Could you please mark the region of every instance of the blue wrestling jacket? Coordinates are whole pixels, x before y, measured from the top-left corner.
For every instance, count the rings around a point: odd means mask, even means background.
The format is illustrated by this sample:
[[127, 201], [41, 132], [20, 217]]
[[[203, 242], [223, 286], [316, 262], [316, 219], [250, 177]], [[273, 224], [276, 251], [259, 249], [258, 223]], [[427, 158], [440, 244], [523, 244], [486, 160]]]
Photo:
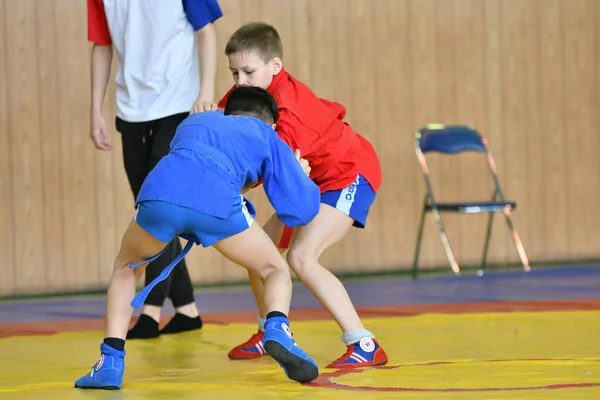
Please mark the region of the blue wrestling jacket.
[[[239, 204], [241, 188], [263, 179], [264, 190], [280, 220], [290, 227], [308, 224], [318, 212], [320, 201], [320, 190], [305, 174], [290, 148], [281, 140], [270, 126], [257, 118], [242, 116], [225, 116], [222, 112], [193, 113], [179, 125], [168, 155], [161, 159], [145, 180], [136, 201], [136, 208], [140, 201], [161, 200], [189, 208], [220, 218], [228, 217], [235, 204]], [[247, 200], [248, 210], [254, 210], [251, 204]]]
[[[257, 118], [241, 116], [226, 116], [221, 112], [192, 113], [178, 127], [168, 155], [162, 158], [146, 178], [136, 200], [136, 207], [142, 201], [161, 200], [199, 211], [220, 218], [227, 218], [236, 205], [241, 202], [240, 193], [243, 188], [262, 179], [265, 192], [277, 215], [282, 222], [291, 227], [308, 224], [318, 213], [320, 205], [320, 189], [305, 174], [289, 146], [282, 141], [271, 127]], [[201, 244], [195, 235], [181, 234], [188, 242], [182, 252], [147, 286], [135, 296], [131, 303], [132, 307], [139, 309], [154, 286], [167, 278], [172, 270], [190, 250], [194, 243]], [[140, 263], [128, 265], [131, 269], [153, 261], [162, 254], [164, 250], [157, 255]], [[255, 209], [246, 198], [247, 209], [255, 216]]]

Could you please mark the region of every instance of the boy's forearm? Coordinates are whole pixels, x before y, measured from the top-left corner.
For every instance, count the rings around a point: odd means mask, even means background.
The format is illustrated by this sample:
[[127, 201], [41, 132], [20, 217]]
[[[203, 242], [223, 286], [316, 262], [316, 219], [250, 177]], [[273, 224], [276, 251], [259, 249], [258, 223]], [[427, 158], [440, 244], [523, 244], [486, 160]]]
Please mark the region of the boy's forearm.
[[216, 72], [216, 34], [214, 26], [211, 22], [196, 32], [197, 45], [200, 70], [200, 89], [199, 98], [204, 100], [211, 101], [214, 99]]
[[112, 45], [100, 45], [94, 44], [92, 48], [91, 57], [91, 112], [101, 112], [104, 98], [108, 84], [112, 59]]

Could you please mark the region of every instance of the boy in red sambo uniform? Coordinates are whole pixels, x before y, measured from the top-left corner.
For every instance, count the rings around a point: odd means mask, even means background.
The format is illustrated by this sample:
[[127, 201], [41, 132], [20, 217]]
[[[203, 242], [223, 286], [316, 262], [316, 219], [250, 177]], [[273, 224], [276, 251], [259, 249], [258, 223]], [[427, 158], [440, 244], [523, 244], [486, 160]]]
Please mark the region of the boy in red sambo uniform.
[[[388, 357], [372, 333], [365, 329], [344, 287], [338, 278], [320, 264], [319, 259], [323, 252], [340, 241], [352, 226], [364, 228], [367, 216], [381, 183], [381, 170], [378, 158], [371, 144], [343, 121], [346, 111], [341, 104], [319, 98], [305, 85], [293, 77], [282, 66], [282, 42], [277, 31], [272, 26], [262, 23], [249, 23], [238, 29], [228, 41], [225, 52], [228, 58], [235, 85], [218, 104], [221, 109], [225, 107], [229, 93], [237, 86], [256, 86], [267, 90], [276, 100], [280, 114], [276, 129], [280, 138], [294, 150], [298, 149], [311, 166], [310, 178], [321, 188], [321, 201], [319, 213], [312, 222], [293, 231], [283, 225], [274, 214], [265, 226], [265, 230], [284, 252], [288, 246], [287, 260], [291, 268], [333, 317], [343, 331], [342, 340], [347, 347], [347, 352], [326, 367], [331, 368], [356, 368], [387, 364]], [[265, 308], [263, 301], [261, 279], [249, 272], [250, 281], [260, 312], [258, 319], [259, 329], [248, 341], [232, 349], [227, 356], [232, 359], [251, 359], [266, 355], [263, 345]]]

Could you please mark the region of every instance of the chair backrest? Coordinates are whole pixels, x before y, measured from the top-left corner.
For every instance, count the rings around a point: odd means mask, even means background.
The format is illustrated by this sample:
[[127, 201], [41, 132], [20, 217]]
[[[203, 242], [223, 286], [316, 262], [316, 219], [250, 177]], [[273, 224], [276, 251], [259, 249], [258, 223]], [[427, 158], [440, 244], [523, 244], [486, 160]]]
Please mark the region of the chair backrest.
[[493, 180], [496, 199], [503, 200], [503, 196], [497, 174], [495, 163], [491, 153], [488, 148], [487, 140], [481, 136], [478, 132], [469, 126], [459, 125], [430, 124], [418, 131], [415, 137], [415, 149], [419, 163], [421, 167], [426, 186], [427, 191], [432, 203], [434, 203], [433, 191], [429, 177], [429, 169], [424, 155], [429, 152], [437, 152], [447, 154], [455, 154], [467, 151], [472, 151], [484, 153], [488, 168]]
[[485, 139], [476, 131], [468, 126], [452, 125], [432, 124], [421, 129], [416, 135], [415, 144], [422, 153], [437, 152], [448, 154], [454, 154], [466, 151], [487, 152]]

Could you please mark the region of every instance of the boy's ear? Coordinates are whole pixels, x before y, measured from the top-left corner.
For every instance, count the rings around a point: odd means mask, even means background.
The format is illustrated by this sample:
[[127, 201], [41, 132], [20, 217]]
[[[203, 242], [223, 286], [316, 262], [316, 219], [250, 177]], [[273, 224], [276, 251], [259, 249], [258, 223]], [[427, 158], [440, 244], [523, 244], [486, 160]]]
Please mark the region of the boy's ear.
[[283, 64], [282, 60], [278, 57], [276, 57], [272, 60], [273, 70], [273, 75], [278, 75], [281, 71], [283, 68]]
[[275, 130], [277, 125], [275, 124], [273, 124], [271, 125], [274, 130]]

